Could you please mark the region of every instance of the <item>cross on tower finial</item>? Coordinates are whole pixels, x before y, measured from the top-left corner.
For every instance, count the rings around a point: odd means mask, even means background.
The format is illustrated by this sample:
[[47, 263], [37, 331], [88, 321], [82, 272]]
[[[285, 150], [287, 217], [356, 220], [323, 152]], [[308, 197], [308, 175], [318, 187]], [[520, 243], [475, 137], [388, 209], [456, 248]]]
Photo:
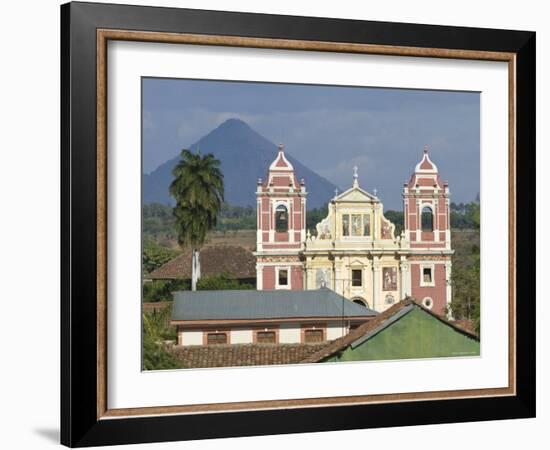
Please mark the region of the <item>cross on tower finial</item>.
[[278, 150], [280, 151], [284, 151], [284, 145], [283, 143], [279, 143], [278, 146]]
[[423, 150], [424, 154], [427, 154], [429, 150], [429, 148], [427, 144], [423, 146], [425, 147], [424, 148]]
[[337, 188], [334, 190], [335, 194], [335, 199], [338, 195], [338, 188]]
[[375, 187], [373, 191], [375, 198], [377, 195], [377, 190]]

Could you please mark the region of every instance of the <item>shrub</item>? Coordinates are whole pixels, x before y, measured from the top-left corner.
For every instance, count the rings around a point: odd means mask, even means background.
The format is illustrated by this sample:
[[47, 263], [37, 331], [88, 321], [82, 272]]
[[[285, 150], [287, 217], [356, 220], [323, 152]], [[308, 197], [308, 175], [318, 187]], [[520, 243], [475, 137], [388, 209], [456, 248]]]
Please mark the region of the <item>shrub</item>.
[[143, 244], [142, 263], [142, 269], [145, 274], [151, 272], [177, 256], [178, 252], [159, 245], [149, 240], [144, 240]]
[[176, 331], [174, 327], [169, 324], [170, 307], [159, 311], [154, 311], [143, 313], [142, 317], [143, 329], [143, 359], [142, 364], [144, 370], [161, 370], [183, 368], [183, 364], [170, 352], [163, 346], [163, 341], [176, 339]]
[[172, 292], [180, 290], [190, 290], [190, 284], [189, 280], [155, 280], [143, 284], [143, 301], [145, 302], [172, 301]]
[[252, 284], [229, 278], [226, 274], [222, 274], [215, 276], [203, 277], [198, 281], [197, 286], [197, 290], [231, 290], [252, 289], [256, 288]]

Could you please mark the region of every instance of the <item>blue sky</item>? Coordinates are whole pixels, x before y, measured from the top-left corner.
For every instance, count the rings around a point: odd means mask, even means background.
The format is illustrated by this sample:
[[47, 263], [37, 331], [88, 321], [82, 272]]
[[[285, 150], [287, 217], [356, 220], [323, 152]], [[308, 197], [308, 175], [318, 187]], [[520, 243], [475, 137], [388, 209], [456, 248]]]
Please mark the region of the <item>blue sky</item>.
[[324, 86], [147, 78], [143, 80], [143, 170], [148, 173], [167, 160], [173, 157], [229, 118], [239, 118], [274, 143], [284, 142], [287, 152], [318, 173], [345, 190], [352, 184], [352, 166], [359, 166], [359, 180], [362, 187], [372, 192], [375, 188], [386, 209], [401, 209], [401, 192], [403, 183], [421, 158], [424, 145], [429, 145], [431, 159], [437, 164], [442, 179], [449, 181], [453, 202], [472, 201], [479, 191], [480, 177], [480, 93], [352, 87]]

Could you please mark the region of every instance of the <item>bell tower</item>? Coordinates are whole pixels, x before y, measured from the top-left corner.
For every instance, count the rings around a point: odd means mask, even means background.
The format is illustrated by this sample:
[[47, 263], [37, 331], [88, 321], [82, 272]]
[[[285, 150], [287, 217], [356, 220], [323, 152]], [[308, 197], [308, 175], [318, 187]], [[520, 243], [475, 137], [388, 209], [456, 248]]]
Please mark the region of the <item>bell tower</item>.
[[287, 289], [298, 290], [303, 289], [303, 264], [299, 254], [304, 247], [305, 237], [306, 199], [307, 194], [304, 181], [298, 183], [293, 167], [286, 157], [284, 151], [284, 146], [280, 143], [277, 156], [270, 166], [266, 180], [258, 179], [256, 191], [257, 201], [257, 244], [256, 248], [257, 264], [257, 289]]
[[404, 204], [404, 220], [405, 238], [411, 242], [411, 248], [440, 248], [451, 249], [451, 244], [449, 202], [449, 188], [447, 182], [442, 182], [439, 175], [437, 166], [430, 160], [428, 147], [424, 146], [423, 159], [417, 164], [409, 182], [404, 184], [403, 194]]
[[451, 257], [453, 253], [451, 246], [450, 215], [450, 195], [448, 183], [441, 181], [437, 167], [430, 159], [428, 147], [424, 146], [422, 159], [416, 166], [410, 179], [403, 187], [405, 241], [410, 249], [404, 264], [410, 266], [410, 275], [407, 275], [407, 284], [410, 284], [410, 294], [427, 308], [439, 314], [447, 313], [450, 317], [450, 307], [452, 291], [451, 284]]

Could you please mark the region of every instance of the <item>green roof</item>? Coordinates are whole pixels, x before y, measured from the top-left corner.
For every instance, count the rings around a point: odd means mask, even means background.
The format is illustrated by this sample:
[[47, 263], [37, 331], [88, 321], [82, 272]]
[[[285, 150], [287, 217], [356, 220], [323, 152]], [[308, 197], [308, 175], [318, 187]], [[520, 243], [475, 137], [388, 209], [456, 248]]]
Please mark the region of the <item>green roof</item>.
[[301, 361], [307, 363], [330, 361], [353, 361], [442, 357], [479, 355], [480, 346], [478, 337], [453, 323], [437, 315], [423, 306], [415, 302], [411, 297], [394, 305], [381, 313], [375, 318], [363, 324], [348, 334], [329, 343], [318, 352]]
[[368, 317], [378, 315], [375, 311], [352, 302], [326, 287], [316, 290], [230, 290], [208, 291], [179, 291], [175, 293], [172, 314], [172, 320], [243, 320], [289, 318]]

